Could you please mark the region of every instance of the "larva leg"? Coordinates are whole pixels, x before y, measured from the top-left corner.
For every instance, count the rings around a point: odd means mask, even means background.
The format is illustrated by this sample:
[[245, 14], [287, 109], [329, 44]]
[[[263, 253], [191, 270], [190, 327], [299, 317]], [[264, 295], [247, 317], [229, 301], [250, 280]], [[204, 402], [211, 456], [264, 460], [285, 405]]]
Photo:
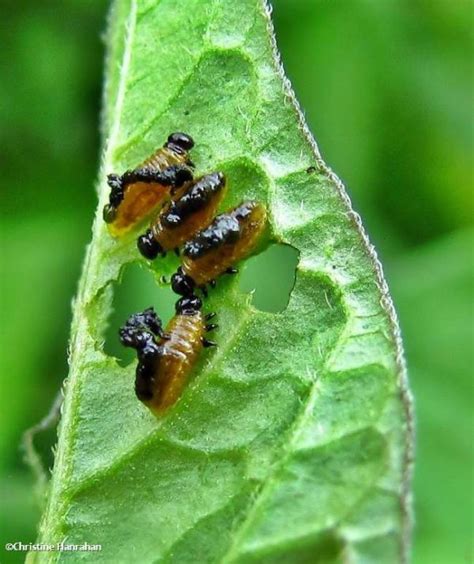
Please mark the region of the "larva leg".
[[137, 239], [137, 247], [141, 255], [150, 260], [154, 260], [160, 253], [164, 257], [167, 253], [155, 238], [152, 230], [148, 229], [144, 234], [140, 235]]
[[178, 294], [184, 296], [192, 296], [195, 288], [195, 283], [193, 279], [189, 276], [184, 273], [181, 266], [177, 269], [177, 272], [172, 275], [171, 280], [171, 286], [173, 291]]

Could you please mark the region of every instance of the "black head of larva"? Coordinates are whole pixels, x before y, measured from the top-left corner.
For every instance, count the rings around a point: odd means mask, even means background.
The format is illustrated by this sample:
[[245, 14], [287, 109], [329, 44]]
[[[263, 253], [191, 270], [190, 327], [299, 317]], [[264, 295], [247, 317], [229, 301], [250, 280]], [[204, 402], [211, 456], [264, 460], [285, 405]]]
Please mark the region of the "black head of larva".
[[160, 244], [155, 238], [151, 229], [149, 229], [137, 239], [137, 247], [140, 253], [147, 259], [152, 260], [156, 258], [159, 253], [164, 253], [164, 249]]
[[177, 314], [182, 315], [193, 315], [200, 310], [202, 306], [202, 302], [200, 298], [194, 295], [182, 297], [178, 300], [175, 305], [175, 310]]
[[176, 273], [172, 275], [171, 280], [171, 286], [173, 291], [178, 294], [184, 296], [192, 296], [195, 288], [195, 283], [193, 279], [189, 276], [183, 273], [182, 269], [183, 268], [179, 267]]
[[186, 152], [190, 150], [194, 147], [194, 141], [191, 136], [181, 132], [177, 132], [170, 134], [167, 140], [166, 146], [170, 148], [177, 147]]

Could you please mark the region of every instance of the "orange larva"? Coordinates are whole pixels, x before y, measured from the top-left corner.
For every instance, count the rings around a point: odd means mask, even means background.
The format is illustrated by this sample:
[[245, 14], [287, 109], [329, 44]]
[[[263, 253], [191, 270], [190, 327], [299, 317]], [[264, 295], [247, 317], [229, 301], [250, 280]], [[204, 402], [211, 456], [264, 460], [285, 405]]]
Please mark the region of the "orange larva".
[[189, 135], [182, 133], [173, 133], [168, 138], [167, 142], [150, 157], [135, 169], [126, 171], [123, 175], [109, 174], [107, 180], [111, 190], [108, 204], [104, 206], [103, 217], [108, 226], [110, 233], [114, 236], [120, 236], [127, 232], [151, 213], [169, 196], [170, 190], [178, 188], [192, 179], [192, 171], [193, 165], [189, 158], [188, 151], [194, 146], [194, 142]]
[[141, 313], [132, 315], [120, 331], [121, 342], [125, 345], [136, 349], [138, 360], [136, 372], [135, 391], [138, 398], [156, 415], [160, 415], [178, 400], [198, 359], [203, 347], [215, 346], [215, 343], [205, 338], [206, 333], [216, 328], [215, 324], [205, 324], [214, 314], [204, 316], [201, 311], [202, 302], [199, 298], [193, 296], [180, 299], [176, 305], [176, 313], [163, 332], [160, 319], [151, 308]]
[[207, 226], [212, 220], [225, 193], [226, 183], [224, 174], [220, 172], [214, 172], [199, 179], [188, 185], [185, 192], [177, 199], [170, 200], [161, 210], [146, 233], [138, 238], [137, 245], [140, 252], [143, 256], [151, 260], [159, 254], [165, 255], [169, 249], [177, 249], [197, 232]]
[[172, 277], [171, 281], [173, 290], [177, 293], [186, 296], [192, 295], [196, 286], [205, 290], [206, 284], [215, 285], [215, 279], [220, 275], [226, 272], [231, 273], [236, 272], [234, 265], [249, 254], [254, 249], [266, 226], [266, 209], [262, 204], [252, 201], [247, 201], [233, 209], [216, 217], [212, 223], [184, 245], [182, 256], [183, 258], [182, 265]]

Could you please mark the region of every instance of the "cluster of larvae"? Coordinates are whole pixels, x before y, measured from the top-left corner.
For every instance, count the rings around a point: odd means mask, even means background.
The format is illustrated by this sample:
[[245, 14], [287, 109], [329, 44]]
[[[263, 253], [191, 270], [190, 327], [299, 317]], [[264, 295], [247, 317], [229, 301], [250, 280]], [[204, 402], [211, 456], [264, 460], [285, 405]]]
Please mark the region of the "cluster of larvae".
[[192, 137], [183, 133], [172, 133], [165, 144], [140, 166], [121, 175], [111, 174], [106, 178], [111, 189], [108, 204], [104, 207], [103, 216], [112, 236], [119, 237], [130, 231], [139, 223], [155, 211], [155, 215], [148, 230], [137, 239], [138, 250], [146, 259], [153, 260], [173, 249], [181, 259], [181, 265], [171, 279], [171, 288], [180, 296], [175, 306], [176, 312], [164, 331], [160, 317], [150, 308], [130, 316], [119, 332], [122, 345], [136, 349], [138, 360], [135, 385], [136, 396], [158, 416], [178, 400], [203, 347], [216, 346], [205, 335], [218, 327], [208, 322], [215, 314], [203, 315], [202, 300], [197, 294], [197, 289], [206, 297], [208, 287], [213, 288], [219, 275], [236, 273], [235, 264], [250, 254], [255, 247], [266, 226], [266, 208], [256, 201], [244, 201], [234, 208], [216, 215], [226, 190], [226, 176], [221, 172], [213, 172], [197, 178], [193, 177], [194, 165], [188, 155], [194, 144]]

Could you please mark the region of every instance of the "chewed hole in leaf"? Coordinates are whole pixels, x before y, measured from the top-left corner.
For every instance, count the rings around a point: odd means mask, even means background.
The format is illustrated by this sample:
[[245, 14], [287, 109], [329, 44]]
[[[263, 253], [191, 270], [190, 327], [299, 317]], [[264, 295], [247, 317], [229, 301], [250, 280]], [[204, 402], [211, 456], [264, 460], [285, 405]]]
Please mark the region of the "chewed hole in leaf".
[[133, 350], [122, 346], [119, 340], [118, 333], [120, 328], [131, 314], [153, 306], [165, 325], [173, 315], [176, 296], [169, 287], [160, 287], [157, 283], [151, 272], [137, 264], [128, 265], [123, 273], [121, 281], [115, 285], [111, 315], [105, 337], [104, 352], [109, 355], [116, 357], [121, 365], [129, 364], [136, 356]]
[[299, 251], [292, 246], [283, 244], [272, 244], [263, 252], [246, 261], [240, 280], [240, 289], [245, 292], [253, 292], [252, 305], [261, 310], [274, 313], [284, 311], [287, 306], [295, 283], [296, 269], [299, 259]]

